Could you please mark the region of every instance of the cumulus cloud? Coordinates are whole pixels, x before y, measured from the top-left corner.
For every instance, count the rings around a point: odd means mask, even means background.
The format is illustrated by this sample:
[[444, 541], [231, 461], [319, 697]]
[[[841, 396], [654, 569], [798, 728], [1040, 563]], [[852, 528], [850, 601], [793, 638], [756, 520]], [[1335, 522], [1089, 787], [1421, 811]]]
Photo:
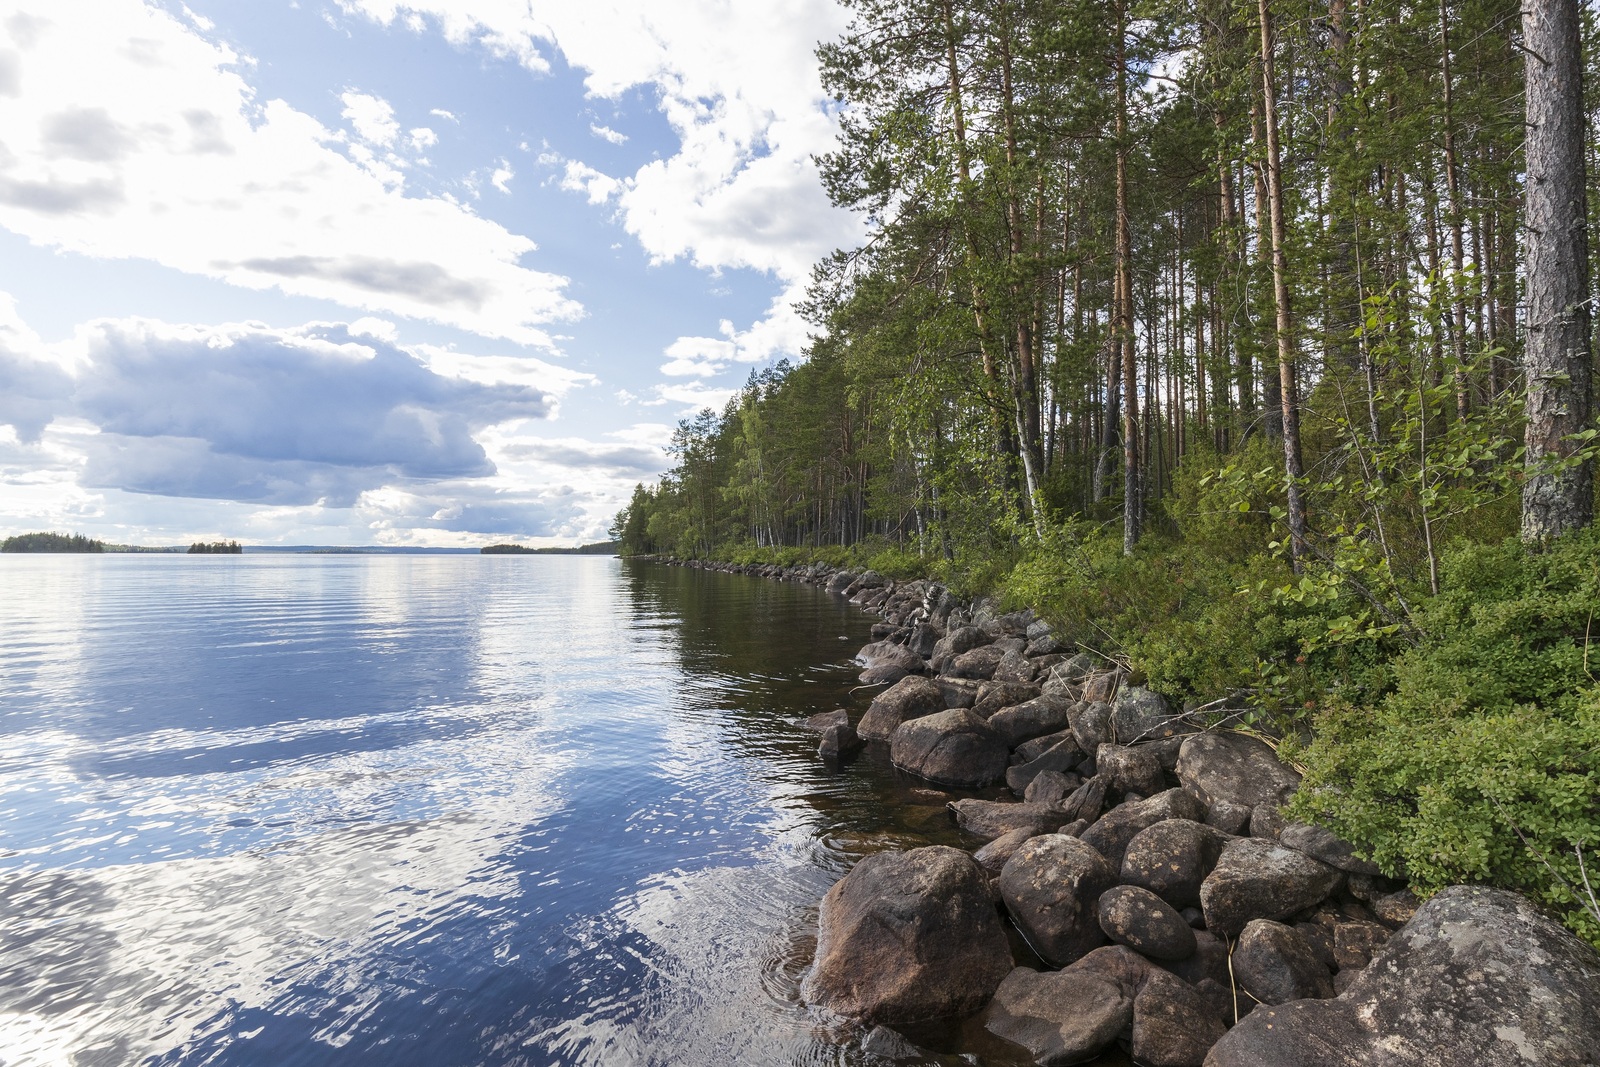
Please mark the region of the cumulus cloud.
[[591, 133], [615, 145], [622, 145], [628, 140], [628, 136], [606, 126], [598, 124], [591, 124], [590, 129]]
[[[565, 294], [566, 278], [521, 265], [536, 244], [448, 198], [405, 195], [403, 167], [389, 150], [399, 137], [400, 123], [386, 100], [350, 89], [341, 98], [359, 140], [330, 129], [280, 100], [260, 100], [246, 79], [248, 63], [186, 22], [155, 6], [121, 0], [16, 0], [0, 34], [0, 128], [6, 131], [0, 158], [0, 225], [41, 245], [105, 258], [137, 257], [240, 285], [332, 300], [349, 307], [436, 321], [485, 336], [549, 346], [548, 324], [575, 319], [582, 309]], [[490, 49], [511, 48], [487, 30], [470, 36]], [[461, 20], [435, 19], [448, 32]]]

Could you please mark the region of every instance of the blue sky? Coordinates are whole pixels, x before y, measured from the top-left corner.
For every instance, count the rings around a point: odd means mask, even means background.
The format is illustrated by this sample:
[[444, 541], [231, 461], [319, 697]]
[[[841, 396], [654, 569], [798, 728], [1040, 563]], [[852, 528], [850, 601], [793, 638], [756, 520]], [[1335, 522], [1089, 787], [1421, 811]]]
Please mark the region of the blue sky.
[[810, 160], [834, 135], [811, 52], [845, 24], [832, 0], [601, 0], [580, 5], [523, 0], [73, 0], [0, 2], [0, 533], [68, 529], [119, 542], [157, 544], [231, 536], [251, 543], [477, 545], [491, 539], [550, 545], [597, 539], [636, 481], [650, 481], [668, 464], [662, 449], [677, 418], [726, 397], [752, 369], [801, 351], [806, 329], [791, 310], [817, 257], [859, 239], [859, 221], [827, 205]]

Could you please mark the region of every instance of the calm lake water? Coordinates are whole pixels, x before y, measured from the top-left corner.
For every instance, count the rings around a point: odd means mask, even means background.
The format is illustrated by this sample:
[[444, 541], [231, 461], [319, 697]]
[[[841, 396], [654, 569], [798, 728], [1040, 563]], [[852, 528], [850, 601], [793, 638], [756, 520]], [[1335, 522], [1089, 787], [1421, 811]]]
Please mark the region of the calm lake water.
[[[0, 1065], [100, 1065], [865, 1064], [880, 1062], [847, 1033], [829, 1032], [797, 999], [821, 896], [861, 855], [887, 847], [963, 842], [942, 808], [947, 795], [895, 774], [879, 750], [838, 771], [824, 767], [799, 719], [841, 705], [864, 708], [850, 661], [874, 621], [839, 598], [808, 587], [593, 557], [184, 556], [0, 556]], [[969, 1027], [925, 1036], [940, 1063], [1008, 1062]]]

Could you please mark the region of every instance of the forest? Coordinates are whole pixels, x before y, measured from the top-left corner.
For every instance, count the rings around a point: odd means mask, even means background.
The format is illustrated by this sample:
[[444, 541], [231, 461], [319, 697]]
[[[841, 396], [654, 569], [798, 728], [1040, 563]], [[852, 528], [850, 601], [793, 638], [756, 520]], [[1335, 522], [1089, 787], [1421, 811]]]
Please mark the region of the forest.
[[851, 28], [816, 52], [842, 131], [819, 166], [830, 198], [868, 220], [869, 240], [818, 263], [803, 310], [814, 332], [803, 360], [754, 373], [724, 408], [681, 421], [672, 439], [673, 469], [654, 486], [639, 486], [612, 529], [626, 553], [789, 563], [811, 558], [925, 576], [1036, 608], [1081, 647], [1119, 661], [1174, 697], [1239, 702], [1308, 774], [1294, 813], [1323, 822], [1420, 887], [1480, 881], [1530, 890], [1600, 944], [1600, 909], [1589, 881], [1600, 843], [1600, 690], [1588, 652], [1600, 595], [1600, 540], [1594, 533], [1591, 306], [1596, 294], [1586, 191], [1595, 156], [1595, 13], [1571, 0], [1193, 0], [846, 0]]

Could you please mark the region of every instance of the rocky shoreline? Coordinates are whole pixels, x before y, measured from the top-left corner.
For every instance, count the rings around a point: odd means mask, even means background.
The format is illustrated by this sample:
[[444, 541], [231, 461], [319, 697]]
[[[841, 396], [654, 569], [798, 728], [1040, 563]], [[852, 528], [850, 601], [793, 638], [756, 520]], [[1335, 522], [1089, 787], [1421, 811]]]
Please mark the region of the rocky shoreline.
[[[1261, 737], [1215, 726], [1219, 713], [1185, 713], [1099, 657], [1063, 647], [1030, 612], [1001, 614], [989, 603], [966, 603], [929, 581], [896, 582], [870, 571], [692, 562], [682, 565], [822, 586], [883, 618], [859, 655], [863, 684], [883, 687], [859, 717], [846, 708], [815, 717], [822, 759], [843, 759], [866, 743], [886, 743], [896, 768], [944, 787], [975, 790], [1004, 782], [1016, 801], [961, 799], [948, 805], [958, 825], [983, 843], [974, 853], [938, 846], [869, 855], [829, 891], [821, 904], [816, 957], [801, 994], [816, 1010], [863, 1026], [902, 1027], [978, 1013], [988, 1031], [1027, 1050], [1040, 1065], [1082, 1063], [1119, 1044], [1149, 1067], [1291, 1067], [1295, 1065], [1600, 1065], [1600, 955], [1515, 893], [1453, 886], [1424, 903], [1323, 828], [1287, 822], [1279, 809], [1298, 787], [1299, 777]], [[1015, 964], [1005, 924], [1013, 925], [1047, 969]]]

